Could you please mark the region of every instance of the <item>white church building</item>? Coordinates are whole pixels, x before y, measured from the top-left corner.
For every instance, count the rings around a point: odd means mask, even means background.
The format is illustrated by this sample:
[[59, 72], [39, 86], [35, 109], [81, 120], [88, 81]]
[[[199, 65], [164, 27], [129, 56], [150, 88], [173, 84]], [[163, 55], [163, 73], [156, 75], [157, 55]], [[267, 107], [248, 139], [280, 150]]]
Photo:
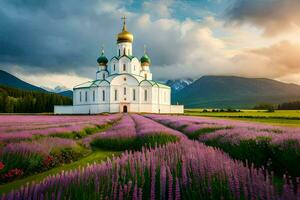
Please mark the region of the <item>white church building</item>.
[[54, 106], [54, 114], [95, 114], [107, 112], [110, 113], [124, 112], [149, 113], [183, 113], [184, 109], [183, 105], [171, 105], [171, 88], [168, 86], [152, 80], [152, 74], [150, 69], [151, 61], [145, 50], [144, 54], [140, 60], [133, 55], [132, 42], [133, 44], [133, 34], [127, 31], [125, 17], [124, 18], [122, 31], [117, 36], [117, 55], [110, 59], [110, 61], [105, 57], [103, 49], [100, 56], [97, 60], [98, 64], [98, 68], [96, 74], [96, 80], [83, 83], [74, 87], [73, 90], [73, 106]]

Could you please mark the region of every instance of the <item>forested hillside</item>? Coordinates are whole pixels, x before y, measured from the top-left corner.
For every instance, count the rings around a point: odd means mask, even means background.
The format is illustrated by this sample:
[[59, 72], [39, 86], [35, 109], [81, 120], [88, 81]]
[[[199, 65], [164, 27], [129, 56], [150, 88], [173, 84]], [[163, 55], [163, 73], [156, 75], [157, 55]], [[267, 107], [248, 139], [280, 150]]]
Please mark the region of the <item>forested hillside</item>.
[[72, 105], [72, 101], [69, 97], [64, 97], [60, 95], [52, 93], [48, 93], [18, 89], [0, 85], [0, 113], [34, 113], [49, 112], [53, 112], [54, 105]]

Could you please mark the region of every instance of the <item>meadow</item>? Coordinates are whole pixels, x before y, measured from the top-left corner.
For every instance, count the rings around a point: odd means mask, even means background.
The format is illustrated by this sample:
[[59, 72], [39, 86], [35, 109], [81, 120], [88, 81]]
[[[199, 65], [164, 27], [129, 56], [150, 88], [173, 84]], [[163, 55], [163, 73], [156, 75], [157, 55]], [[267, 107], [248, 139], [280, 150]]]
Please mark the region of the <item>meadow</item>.
[[109, 115], [80, 116], [22, 115], [0, 115], [0, 199], [125, 199], [257, 199], [298, 199], [300, 194], [300, 171], [297, 166], [300, 166], [300, 128], [269, 125], [258, 123], [205, 117], [147, 114], [113, 114]]
[[212, 109], [207, 109], [208, 112], [205, 112], [204, 109], [185, 109], [185, 115], [194, 116], [213, 117], [230, 119], [246, 121], [254, 122], [258, 122], [270, 124], [274, 125], [291, 126], [295, 127], [300, 126], [300, 110], [276, 110], [273, 112], [269, 112], [266, 110], [238, 110], [241, 112], [212, 112]]

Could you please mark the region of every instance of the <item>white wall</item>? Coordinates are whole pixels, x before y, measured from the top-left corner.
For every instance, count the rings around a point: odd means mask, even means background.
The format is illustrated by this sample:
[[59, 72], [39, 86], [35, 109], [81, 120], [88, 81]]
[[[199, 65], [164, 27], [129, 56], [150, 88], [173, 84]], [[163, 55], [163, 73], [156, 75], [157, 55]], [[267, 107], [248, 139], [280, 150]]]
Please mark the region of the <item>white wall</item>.
[[73, 106], [56, 106], [58, 105], [54, 106], [54, 114], [71, 114], [75, 113], [73, 111]]
[[[118, 46], [118, 50], [117, 54], [118, 56], [122, 56], [124, 55], [124, 48], [125, 50], [125, 54], [131, 56], [132, 54], [132, 43], [126, 42], [122, 42], [124, 43], [119, 43]], [[119, 51], [120, 51], [120, 55], [119, 55]]]

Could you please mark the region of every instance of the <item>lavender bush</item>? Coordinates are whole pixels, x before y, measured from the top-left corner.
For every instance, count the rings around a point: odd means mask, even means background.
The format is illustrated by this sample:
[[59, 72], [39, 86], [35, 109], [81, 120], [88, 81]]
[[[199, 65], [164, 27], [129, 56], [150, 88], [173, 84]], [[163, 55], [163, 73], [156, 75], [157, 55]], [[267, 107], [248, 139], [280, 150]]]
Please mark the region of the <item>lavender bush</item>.
[[245, 166], [240, 162], [233, 160], [220, 151], [203, 145], [197, 142], [194, 142], [183, 139], [180, 143], [176, 143], [137, 152], [125, 152], [120, 156], [101, 164], [94, 164], [90, 166], [48, 177], [40, 183], [32, 183], [25, 186], [18, 190], [2, 196], [2, 200], [11, 199], [17, 200], [42, 199], [70, 199], [74, 200], [91, 199], [174, 199], [270, 199], [297, 199], [299, 194], [296, 189], [297, 185], [293, 187], [286, 178], [283, 179], [284, 185], [280, 190], [276, 190], [272, 182], [272, 176], [263, 170]]
[[280, 175], [287, 173], [295, 177], [300, 176], [300, 171], [298, 166], [300, 166], [300, 128], [292, 128], [282, 127], [252, 123], [227, 120], [187, 116], [154, 115], [146, 115], [148, 117], [175, 128], [180, 129], [189, 136], [192, 135], [192, 136], [196, 135], [198, 140], [205, 143], [205, 144], [220, 148], [231, 155], [234, 158], [252, 162], [257, 166], [264, 166]]
[[33, 115], [27, 116], [10, 116], [0, 116], [0, 142], [4, 142], [6, 143], [31, 139], [37, 136], [54, 136], [74, 138], [80, 138], [100, 130], [104, 126], [117, 120], [122, 116], [119, 114], [113, 114], [115, 115], [99, 116], [39, 116]]
[[105, 132], [93, 135], [83, 140], [86, 145], [90, 144], [95, 147], [106, 149], [120, 150], [133, 149], [141, 149], [144, 145], [153, 146], [156, 144], [165, 144], [169, 142], [175, 142], [182, 138], [186, 137], [182, 133], [164, 126], [152, 120], [146, 118], [142, 116], [135, 114], [130, 115], [124, 115], [120, 122], [118, 123], [109, 130]]
[[59, 164], [69, 162], [73, 160], [78, 159], [84, 152], [82, 148], [74, 141], [69, 139], [51, 138], [43, 138], [43, 139], [26, 142], [11, 143], [5, 146], [1, 151], [0, 156], [0, 161], [6, 166], [0, 171], [1, 182], [11, 181], [15, 177], [11, 177], [7, 176], [11, 170], [18, 169], [23, 171], [21, 172], [25, 175], [45, 170]]

